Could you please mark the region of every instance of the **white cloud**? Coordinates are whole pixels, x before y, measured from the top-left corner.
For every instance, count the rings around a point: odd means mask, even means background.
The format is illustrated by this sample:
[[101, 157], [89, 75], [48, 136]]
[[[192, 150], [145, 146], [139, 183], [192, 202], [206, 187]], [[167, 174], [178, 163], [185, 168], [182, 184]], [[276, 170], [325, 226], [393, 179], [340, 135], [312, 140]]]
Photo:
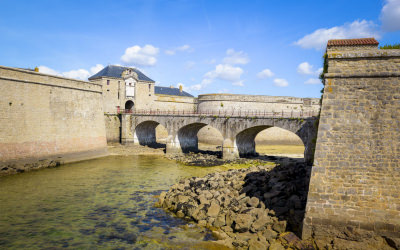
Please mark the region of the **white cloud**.
[[205, 78], [213, 79], [217, 78], [218, 79], [227, 81], [236, 82], [240, 81], [240, 78], [243, 73], [243, 69], [241, 68], [226, 64], [218, 64], [215, 69], [215, 70], [209, 72], [205, 74]]
[[264, 70], [258, 73], [257, 76], [258, 78], [263, 79], [270, 77], [271, 77], [275, 74], [269, 69], [264, 69]]
[[306, 84], [321, 84], [321, 80], [316, 78], [312, 78], [308, 79], [305, 83]]
[[243, 65], [248, 63], [249, 61], [248, 55], [242, 51], [240, 51], [236, 52], [236, 51], [232, 49], [228, 49], [226, 52], [226, 56], [227, 55], [223, 60], [224, 63], [227, 64], [235, 65], [236, 64], [241, 64]]
[[61, 76], [63, 75], [58, 72], [48, 67], [44, 66], [39, 66], [38, 69], [39, 67], [39, 72], [42, 73], [52, 75]]
[[151, 45], [146, 45], [143, 47], [137, 45], [130, 47], [125, 50], [125, 54], [121, 57], [121, 59], [124, 63], [129, 64], [144, 66], [152, 66], [156, 64], [157, 60], [156, 56], [157, 56], [159, 52], [159, 48], [157, 48]]
[[280, 87], [287, 87], [289, 84], [286, 79], [276, 78], [272, 81], [274, 81], [274, 85]]
[[182, 51], [193, 51], [193, 49], [188, 45], [184, 45], [173, 49], [167, 50], [164, 52], [168, 55], [174, 55], [177, 53], [175, 52]]
[[380, 38], [380, 33], [377, 29], [377, 25], [372, 21], [360, 20], [362, 21], [357, 20], [351, 23], [346, 23], [341, 26], [337, 26], [330, 28], [324, 28], [318, 29], [312, 33], [305, 36], [294, 43], [300, 47], [308, 49], [313, 48], [317, 50], [325, 49], [328, 39], [339, 39], [360, 38], [364, 38], [371, 37]]
[[382, 22], [382, 26], [383, 30], [388, 31], [396, 31], [400, 30], [400, 0], [387, 0], [384, 2], [386, 2], [381, 11], [380, 18]]
[[307, 62], [303, 62], [299, 64], [297, 68], [297, 72], [300, 74], [307, 75], [318, 75], [322, 72], [322, 68], [320, 68], [316, 70], [314, 70], [313, 65], [311, 65]]
[[77, 70], [73, 70], [66, 72], [62, 73], [63, 76], [70, 78], [78, 79], [83, 80], [88, 80], [86, 79], [92, 75], [86, 70], [84, 69], [79, 69]]
[[105, 67], [101, 64], [96, 64], [96, 65], [90, 68], [90, 73], [93, 75], [97, 73]]
[[39, 66], [39, 72], [42, 73], [46, 74], [59, 76], [83, 80], [87, 80], [91, 75], [95, 74], [99, 71], [104, 68], [104, 66], [100, 64], [96, 64], [96, 65], [90, 68], [90, 73], [89, 71], [85, 69], [81, 69], [73, 70], [61, 73], [55, 70], [45, 66]]

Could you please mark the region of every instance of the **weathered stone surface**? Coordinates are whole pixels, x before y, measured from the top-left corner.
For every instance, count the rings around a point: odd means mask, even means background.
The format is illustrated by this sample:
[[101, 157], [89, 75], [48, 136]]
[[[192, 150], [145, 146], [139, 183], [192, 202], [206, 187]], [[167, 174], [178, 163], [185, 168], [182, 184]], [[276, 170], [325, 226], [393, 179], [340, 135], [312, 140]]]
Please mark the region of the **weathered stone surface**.
[[369, 231], [373, 231], [379, 235], [388, 235], [400, 238], [400, 197], [397, 191], [400, 187], [400, 177], [399, 173], [400, 159], [400, 104], [399, 100], [400, 86], [400, 50], [380, 50], [376, 48], [367, 50], [357, 50], [357, 46], [352, 46], [354, 50], [342, 51], [338, 48], [327, 52], [328, 71], [325, 75], [325, 82], [315, 155], [315, 159], [312, 171], [302, 238], [307, 238], [313, 235], [318, 238], [328, 233], [333, 237], [338, 236], [346, 238], [342, 233], [348, 226]]
[[254, 219], [251, 215], [247, 214], [238, 214], [235, 219], [235, 230], [239, 232], [245, 232], [249, 230], [252, 223]]
[[216, 201], [212, 201], [210, 207], [208, 209], [207, 216], [213, 217], [217, 217], [220, 211], [220, 207], [218, 203]]

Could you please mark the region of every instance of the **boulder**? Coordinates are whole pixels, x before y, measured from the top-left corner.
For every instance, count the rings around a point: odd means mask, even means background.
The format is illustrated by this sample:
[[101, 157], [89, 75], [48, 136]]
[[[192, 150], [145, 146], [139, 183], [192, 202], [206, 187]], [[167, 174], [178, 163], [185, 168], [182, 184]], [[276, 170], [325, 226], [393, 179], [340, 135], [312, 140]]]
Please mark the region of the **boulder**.
[[208, 209], [207, 216], [216, 218], [218, 215], [220, 211], [220, 206], [216, 201], [212, 201], [211, 204], [211, 205]]
[[245, 232], [249, 230], [252, 223], [253, 223], [254, 219], [250, 214], [238, 214], [234, 220], [235, 222], [235, 230], [239, 232]]
[[250, 207], [254, 207], [255, 209], [257, 207], [259, 203], [259, 199], [256, 197], [252, 197], [247, 203]]
[[216, 227], [221, 227], [226, 225], [226, 221], [225, 217], [226, 218], [225, 214], [220, 213], [217, 217], [215, 221], [214, 222], [213, 226]]
[[258, 240], [252, 239], [250, 239], [248, 243], [249, 245], [249, 250], [265, 250], [267, 249], [269, 245], [268, 242], [262, 242]]
[[266, 225], [272, 223], [272, 221], [270, 217], [266, 215], [264, 215], [255, 220], [251, 227], [252, 231], [255, 232], [256, 232], [263, 229]]

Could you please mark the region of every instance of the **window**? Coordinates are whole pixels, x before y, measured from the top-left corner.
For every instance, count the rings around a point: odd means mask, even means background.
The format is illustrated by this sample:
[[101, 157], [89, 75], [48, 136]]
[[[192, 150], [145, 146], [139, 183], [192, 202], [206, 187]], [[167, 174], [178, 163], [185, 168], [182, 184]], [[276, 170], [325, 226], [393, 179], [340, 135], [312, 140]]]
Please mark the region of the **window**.
[[111, 84], [110, 83], [110, 80], [107, 80], [107, 85]]
[[149, 84], [149, 92], [151, 92], [151, 84]]

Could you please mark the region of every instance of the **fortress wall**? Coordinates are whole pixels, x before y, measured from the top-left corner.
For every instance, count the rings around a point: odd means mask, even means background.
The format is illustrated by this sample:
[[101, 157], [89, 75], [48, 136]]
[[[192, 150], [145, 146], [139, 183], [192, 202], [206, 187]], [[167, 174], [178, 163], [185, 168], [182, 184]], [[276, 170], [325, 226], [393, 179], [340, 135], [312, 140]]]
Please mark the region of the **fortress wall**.
[[400, 50], [382, 50], [374, 49], [362, 51], [328, 51], [328, 72], [325, 76], [325, 85], [318, 134], [314, 162], [311, 177], [303, 231], [303, 238], [307, 238], [314, 234], [316, 238], [328, 235], [342, 235], [346, 227], [377, 232], [378, 234], [396, 237], [400, 237], [400, 196], [398, 191], [400, 187]]
[[108, 143], [112, 142], [116, 142], [116, 143], [120, 142], [120, 135], [121, 125], [120, 116], [117, 114], [106, 114], [104, 115], [105, 123], [106, 135], [107, 141]]
[[151, 109], [154, 110], [176, 111], [188, 111], [192, 112], [196, 110], [196, 98], [190, 97], [173, 96], [165, 95], [156, 95], [156, 97], [155, 102], [151, 105]]
[[[0, 174], [26, 170], [30, 168], [43, 167], [46, 159], [57, 156], [59, 162], [85, 158], [85, 152], [92, 157], [106, 154], [106, 138], [100, 85], [82, 81], [47, 75], [31, 71], [0, 66], [0, 92], [2, 96], [0, 100]], [[21, 166], [22, 162], [36, 162], [34, 165]]]
[[211, 111], [216, 112], [229, 112], [227, 113], [236, 112], [250, 111], [271, 112], [302, 112], [312, 112], [317, 115], [320, 107], [318, 98], [305, 98], [270, 96], [242, 95], [226, 94], [207, 94], [198, 96], [198, 110], [201, 112], [207, 112]]

